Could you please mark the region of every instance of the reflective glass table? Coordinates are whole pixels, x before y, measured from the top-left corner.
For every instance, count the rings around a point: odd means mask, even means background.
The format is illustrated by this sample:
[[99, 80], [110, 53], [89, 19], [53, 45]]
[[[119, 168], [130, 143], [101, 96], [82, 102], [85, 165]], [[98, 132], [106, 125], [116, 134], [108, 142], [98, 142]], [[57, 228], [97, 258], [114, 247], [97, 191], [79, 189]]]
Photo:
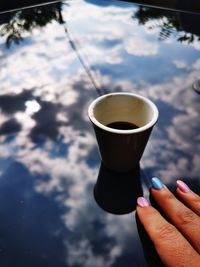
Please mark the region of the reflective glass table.
[[[75, 0], [47, 4], [0, 14], [0, 207], [0, 267], [97, 267], [162, 266], [150, 242], [135, 215], [136, 198], [142, 194], [149, 197], [150, 178], [157, 175], [174, 192], [176, 179], [181, 178], [188, 183], [195, 192], [200, 193], [200, 53], [200, 17], [197, 13], [170, 11], [165, 9], [124, 2], [106, 1]], [[87, 108], [93, 99], [106, 93], [122, 91], [137, 93], [147, 97], [157, 104], [160, 114], [159, 120], [153, 131], [141, 161], [140, 167], [130, 173], [120, 174], [107, 170], [101, 163], [93, 130], [87, 116]]]

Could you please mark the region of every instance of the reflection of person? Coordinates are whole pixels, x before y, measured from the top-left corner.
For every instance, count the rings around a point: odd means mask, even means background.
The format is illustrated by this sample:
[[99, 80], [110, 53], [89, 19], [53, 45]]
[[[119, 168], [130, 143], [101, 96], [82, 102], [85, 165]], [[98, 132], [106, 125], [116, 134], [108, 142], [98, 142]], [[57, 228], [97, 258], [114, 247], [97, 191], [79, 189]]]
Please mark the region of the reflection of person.
[[153, 207], [149, 203], [145, 198], [139, 197], [137, 201], [138, 205], [136, 209], [139, 219], [153, 242], [158, 253], [161, 259], [166, 266], [175, 267], [200, 267], [200, 197], [190, 190], [190, 189], [183, 181], [179, 180], [177, 182], [177, 188], [176, 192], [178, 196], [185, 204], [185, 205], [175, 197], [159, 179], [154, 177], [152, 180], [152, 187], [151, 192], [152, 196], [169, 219], [171, 223], [164, 219], [158, 211]]

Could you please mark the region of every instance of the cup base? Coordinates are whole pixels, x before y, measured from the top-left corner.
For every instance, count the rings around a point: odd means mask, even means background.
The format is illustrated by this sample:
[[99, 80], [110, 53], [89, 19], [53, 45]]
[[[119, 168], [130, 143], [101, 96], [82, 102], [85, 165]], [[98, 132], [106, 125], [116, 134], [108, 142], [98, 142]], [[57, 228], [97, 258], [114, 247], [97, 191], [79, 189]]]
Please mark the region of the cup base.
[[128, 173], [126, 174], [133, 172], [131, 173], [135, 173], [136, 169], [139, 168], [139, 164], [136, 165], [128, 168], [126, 167], [122, 167], [116, 166], [118, 167], [112, 167], [108, 166], [104, 163], [102, 161], [102, 164], [104, 167], [105, 168], [109, 171], [113, 172], [114, 174], [114, 172], [118, 174], [124, 174]]

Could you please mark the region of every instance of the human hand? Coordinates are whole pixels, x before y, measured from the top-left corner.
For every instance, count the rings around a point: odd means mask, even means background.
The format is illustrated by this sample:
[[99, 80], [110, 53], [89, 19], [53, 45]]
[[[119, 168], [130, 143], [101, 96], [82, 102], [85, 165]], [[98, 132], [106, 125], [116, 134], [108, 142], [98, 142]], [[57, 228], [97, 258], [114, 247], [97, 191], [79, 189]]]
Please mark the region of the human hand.
[[[151, 190], [151, 195], [166, 215], [171, 223], [168, 222], [155, 208], [151, 206], [145, 198], [139, 197], [137, 201], [138, 204], [136, 210], [137, 214], [147, 233], [154, 244], [156, 250], [163, 263], [167, 266], [172, 267], [200, 267], [200, 197], [189, 189], [189, 187], [183, 182], [179, 180], [177, 182], [177, 187], [176, 192], [181, 201], [180, 201], [166, 188], [158, 178], [152, 178], [152, 183], [153, 187]], [[185, 205], [181, 202], [182, 200], [185, 204]]]

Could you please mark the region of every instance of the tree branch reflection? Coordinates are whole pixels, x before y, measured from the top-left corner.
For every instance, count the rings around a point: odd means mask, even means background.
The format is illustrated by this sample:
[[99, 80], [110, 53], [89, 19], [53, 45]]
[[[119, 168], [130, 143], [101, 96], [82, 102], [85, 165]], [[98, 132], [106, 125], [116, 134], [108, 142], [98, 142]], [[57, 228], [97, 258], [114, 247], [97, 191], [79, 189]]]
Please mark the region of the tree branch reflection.
[[62, 3], [58, 2], [53, 4], [44, 6], [36, 7], [29, 9], [21, 10], [10, 13], [5, 14], [0, 17], [0, 31], [0, 36], [6, 36], [6, 46], [9, 48], [13, 43], [18, 44], [22, 41], [24, 36], [26, 32], [31, 32], [33, 29], [45, 27], [49, 23], [56, 20], [60, 25], [64, 23], [63, 17], [61, 12], [62, 10]]
[[133, 14], [132, 18], [137, 19], [139, 24], [148, 26], [149, 30], [159, 29], [159, 40], [162, 41], [169, 39], [173, 35], [179, 42], [189, 44], [193, 43], [196, 37], [199, 42], [200, 38], [200, 30], [196, 26], [199, 25], [200, 17], [199, 15], [193, 14], [181, 13], [158, 9], [142, 6], [140, 6], [137, 11]]

